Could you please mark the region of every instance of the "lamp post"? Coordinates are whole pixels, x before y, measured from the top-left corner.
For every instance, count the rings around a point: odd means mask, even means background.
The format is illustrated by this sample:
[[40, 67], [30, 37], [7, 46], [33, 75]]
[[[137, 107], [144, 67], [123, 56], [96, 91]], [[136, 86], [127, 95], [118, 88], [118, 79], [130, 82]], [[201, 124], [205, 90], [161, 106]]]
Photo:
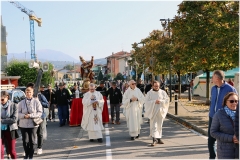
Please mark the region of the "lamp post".
[[[170, 32], [169, 24], [171, 20], [174, 20], [172, 19], [168, 19], [170, 18], [166, 19], [160, 19], [162, 25], [165, 31], [166, 29], [168, 32], [169, 39], [171, 37]], [[170, 98], [170, 102], [172, 102], [172, 82], [171, 77], [172, 75], [171, 74], [172, 66], [170, 61], [169, 69], [169, 73], [170, 79], [169, 77], [170, 83], [169, 88]]]
[[150, 59], [150, 63], [152, 70], [152, 78], [151, 81], [153, 86], [153, 82], [155, 78], [154, 77], [154, 72], [153, 74], [154, 70], [153, 71], [154, 64], [154, 60], [153, 51]]
[[138, 79], [137, 69], [139, 65], [136, 60], [135, 58], [134, 66], [135, 64], [136, 76], [136, 81], [137, 83]]

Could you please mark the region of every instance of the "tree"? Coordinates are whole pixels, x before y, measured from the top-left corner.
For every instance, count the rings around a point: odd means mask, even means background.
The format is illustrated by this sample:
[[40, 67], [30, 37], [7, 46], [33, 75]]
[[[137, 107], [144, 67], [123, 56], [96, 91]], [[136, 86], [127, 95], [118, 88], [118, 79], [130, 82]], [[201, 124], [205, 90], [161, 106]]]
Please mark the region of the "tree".
[[124, 80], [124, 78], [122, 74], [123, 73], [118, 73], [116, 77], [115, 76], [115, 80]]
[[[37, 74], [37, 69], [33, 68], [29, 68], [28, 63], [27, 61], [11, 60], [5, 70], [8, 76], [19, 76], [21, 77], [18, 82], [19, 86], [25, 86], [30, 82], [36, 82]], [[41, 83], [46, 85], [47, 84], [53, 84], [53, 76], [52, 72], [53, 66], [52, 64], [49, 64], [49, 68], [51, 68], [46, 72], [44, 72], [42, 78]]]
[[174, 50], [177, 56], [175, 61], [175, 65], [183, 65], [183, 62], [186, 62], [191, 65], [187, 67], [190, 71], [195, 71], [202, 70], [207, 73], [207, 91], [207, 103], [209, 103], [209, 78], [210, 72], [217, 69], [226, 70], [231, 69], [238, 66], [239, 62], [238, 58], [239, 50], [238, 52], [239, 46], [238, 47], [239, 39], [239, 15], [238, 17], [239, 1], [232, 2], [234, 1], [229, 2], [225, 1], [220, 2], [212, 1], [184, 1], [179, 5], [178, 14], [170, 25], [172, 29], [174, 45]]
[[75, 69], [74, 68], [74, 66], [69, 64], [68, 63], [65, 67], [64, 65], [64, 69], [71, 70]]
[[101, 71], [100, 70], [97, 78], [99, 82], [100, 81], [103, 80], [103, 75]]

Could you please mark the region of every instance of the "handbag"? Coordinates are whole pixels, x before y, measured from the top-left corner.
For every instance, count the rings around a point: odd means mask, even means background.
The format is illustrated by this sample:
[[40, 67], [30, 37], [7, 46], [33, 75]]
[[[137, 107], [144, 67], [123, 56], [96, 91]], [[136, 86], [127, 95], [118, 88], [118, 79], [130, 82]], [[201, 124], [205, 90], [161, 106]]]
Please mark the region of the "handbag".
[[[43, 119], [39, 117], [38, 118], [34, 118], [32, 119], [33, 121], [34, 126], [36, 126], [43, 122]], [[29, 114], [28, 108], [26, 103], [26, 99], [25, 101], [26, 107]]]
[[41, 118], [33, 118], [34, 127], [35, 126], [36, 126], [43, 122], [43, 119]]

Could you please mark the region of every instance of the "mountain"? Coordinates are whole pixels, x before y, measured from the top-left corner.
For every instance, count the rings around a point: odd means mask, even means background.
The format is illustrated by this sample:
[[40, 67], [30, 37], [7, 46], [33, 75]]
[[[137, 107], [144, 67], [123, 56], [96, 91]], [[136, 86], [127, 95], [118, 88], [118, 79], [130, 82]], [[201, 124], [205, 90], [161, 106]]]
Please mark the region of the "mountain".
[[[75, 64], [75, 65], [79, 64], [80, 65], [81, 63], [79, 59], [76, 59], [62, 52], [48, 49], [42, 49], [44, 50], [39, 50], [35, 51], [37, 56], [37, 59], [42, 62], [47, 62], [45, 61], [52, 63], [56, 69], [60, 69], [69, 64], [71, 65]], [[16, 59], [25, 60], [29, 61], [31, 58], [31, 53], [29, 52], [25, 52], [27, 53], [8, 53], [8, 57], [7, 55], [8, 61], [11, 61], [12, 58]], [[107, 60], [104, 58], [100, 58], [102, 59], [94, 59], [94, 64], [107, 64]]]
[[[44, 49], [42, 50], [36, 50], [35, 52], [37, 56], [37, 59], [42, 62], [49, 61], [67, 61], [76, 62], [80, 61], [62, 52], [48, 49]], [[30, 60], [31, 58], [31, 53], [29, 52], [25, 52], [27, 53], [9, 53], [8, 56], [8, 60], [11, 60], [12, 58], [17, 59], [23, 59]]]

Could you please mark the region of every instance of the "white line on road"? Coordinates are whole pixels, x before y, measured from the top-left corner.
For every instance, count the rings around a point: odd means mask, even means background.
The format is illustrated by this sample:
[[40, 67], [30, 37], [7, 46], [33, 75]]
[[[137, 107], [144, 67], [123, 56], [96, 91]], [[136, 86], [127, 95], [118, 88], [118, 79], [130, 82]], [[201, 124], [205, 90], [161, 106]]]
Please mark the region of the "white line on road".
[[109, 129], [107, 128], [105, 128], [105, 135], [108, 136], [109, 136]]
[[106, 146], [111, 146], [110, 137], [111, 136], [106, 136]]
[[111, 149], [106, 149], [106, 159], [112, 159], [112, 153]]
[[209, 139], [208, 138], [207, 136], [204, 136], [198, 132], [195, 131], [191, 129], [188, 129], [191, 131], [201, 137], [205, 139]]
[[190, 131], [205, 139], [208, 139], [208, 137], [203, 135], [198, 132], [197, 132], [194, 130], [190, 129], [178, 122], [177, 121], [178, 124]]
[[[105, 128], [106, 142], [106, 147], [110, 147], [111, 146], [110, 135], [109, 131], [108, 124], [105, 124]], [[106, 159], [110, 159], [111, 160], [112, 158], [112, 153], [111, 149], [106, 149]]]

